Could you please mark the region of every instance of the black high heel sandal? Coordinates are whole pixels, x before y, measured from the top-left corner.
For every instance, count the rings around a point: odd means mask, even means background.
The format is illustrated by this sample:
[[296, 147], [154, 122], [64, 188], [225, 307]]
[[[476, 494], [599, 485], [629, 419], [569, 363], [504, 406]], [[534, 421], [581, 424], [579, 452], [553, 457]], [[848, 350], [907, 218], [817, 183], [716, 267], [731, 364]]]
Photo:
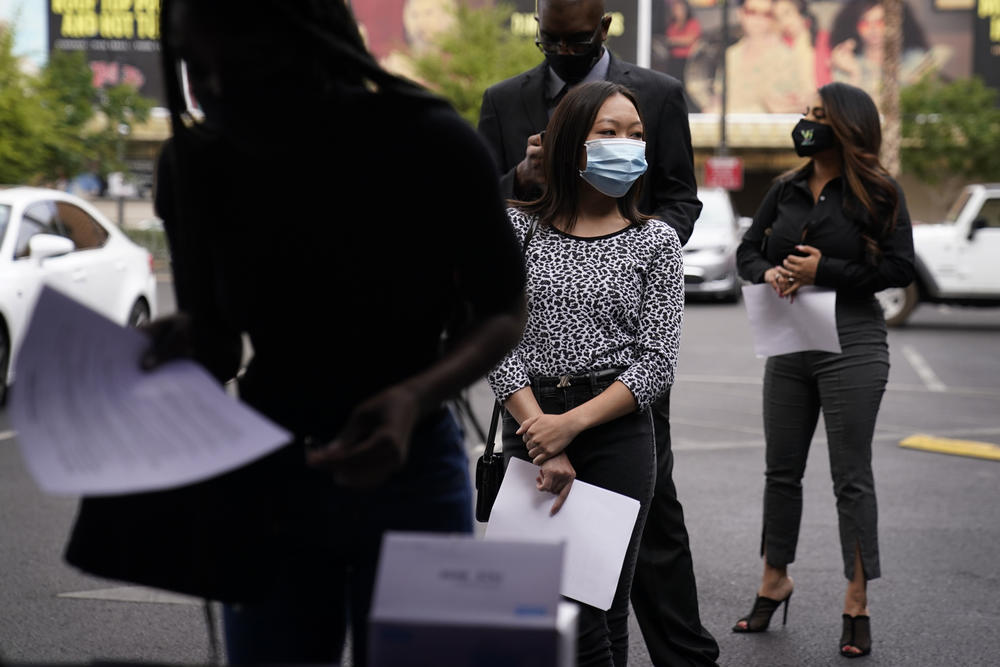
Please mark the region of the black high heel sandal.
[[[840, 654], [845, 657], [850, 658], [862, 657], [871, 653], [871, 642], [870, 617], [866, 615], [851, 616], [846, 613], [842, 615], [843, 621], [843, 628], [839, 646]], [[847, 646], [857, 648], [861, 652], [846, 651]]]
[[[732, 632], [743, 633], [752, 633], [767, 631], [772, 615], [783, 603], [784, 609], [782, 625], [787, 625], [788, 607], [792, 592], [780, 600], [776, 600], [758, 595], [755, 598], [751, 613], [739, 619], [736, 625], [732, 627]], [[746, 622], [746, 627], [740, 627], [739, 622]]]

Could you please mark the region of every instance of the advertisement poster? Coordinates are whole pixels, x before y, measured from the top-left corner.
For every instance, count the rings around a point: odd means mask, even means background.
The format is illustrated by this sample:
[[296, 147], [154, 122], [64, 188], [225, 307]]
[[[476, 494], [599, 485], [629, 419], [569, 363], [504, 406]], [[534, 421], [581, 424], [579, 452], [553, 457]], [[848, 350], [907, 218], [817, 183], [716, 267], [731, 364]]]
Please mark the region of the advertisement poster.
[[[830, 81], [843, 81], [866, 89], [878, 102], [882, 76], [882, 50], [885, 32], [884, 10], [879, 0], [734, 0], [728, 3], [728, 40], [723, 44], [721, 6], [717, 0], [654, 0], [651, 66], [683, 80], [694, 112], [719, 112], [722, 98], [721, 71], [724, 60], [727, 71], [727, 109], [729, 113], [801, 113], [812, 91]], [[969, 0], [903, 0], [903, 38], [900, 79], [903, 87], [928, 74], [954, 78], [972, 75], [973, 40], [969, 27]], [[978, 0], [981, 6], [990, 0]]]
[[982, 78], [986, 85], [1000, 89], [1000, 0], [976, 0], [976, 10], [972, 15], [975, 47], [974, 54], [974, 73]]
[[162, 107], [166, 105], [161, 72], [159, 36], [159, 16], [160, 0], [50, 0], [48, 22], [49, 51], [79, 51], [84, 53], [93, 73], [93, 82], [96, 87], [101, 87], [126, 83], [136, 86], [143, 95], [156, 99]]
[[[879, 0], [728, 0], [728, 37], [723, 44], [721, 0], [652, 0], [651, 67], [683, 80], [692, 112], [717, 112], [721, 109], [723, 61], [727, 68], [728, 113], [801, 113], [813, 90], [831, 81], [843, 81], [863, 88], [879, 100], [882, 75], [882, 50], [885, 32], [884, 10]], [[927, 74], [948, 80], [978, 74], [995, 87], [1000, 77], [1000, 0], [903, 0], [902, 86], [911, 85]], [[437, 33], [450, 27], [457, 0], [351, 0], [351, 4], [372, 52], [388, 68], [407, 75], [409, 57], [430, 49]], [[607, 0], [606, 7], [613, 18], [608, 45], [617, 56], [635, 63], [637, 4], [634, 0]], [[535, 0], [514, 0], [515, 12], [509, 25], [513, 32], [535, 37]]]
[[[383, 66], [399, 74], [413, 76], [411, 58], [422, 54], [433, 48], [433, 40], [438, 34], [452, 25], [454, 12], [460, 0], [350, 0], [350, 4], [369, 48]], [[630, 62], [636, 62], [636, 26], [637, 6], [634, 0], [606, 0], [606, 9], [613, 19], [609, 34], [608, 44], [615, 54]], [[536, 34], [535, 0], [513, 0], [514, 12], [509, 27], [517, 34], [534, 38]], [[468, 0], [471, 6], [487, 5], [490, 0]], [[539, 52], [539, 63], [543, 59]]]

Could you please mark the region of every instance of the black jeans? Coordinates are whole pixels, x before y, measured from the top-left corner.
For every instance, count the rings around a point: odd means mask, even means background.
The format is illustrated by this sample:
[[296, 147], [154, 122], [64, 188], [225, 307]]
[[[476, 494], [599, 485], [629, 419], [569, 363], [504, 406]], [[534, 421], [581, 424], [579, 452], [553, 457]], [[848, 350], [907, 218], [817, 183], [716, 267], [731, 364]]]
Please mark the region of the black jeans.
[[712, 634], [701, 624], [693, 564], [683, 513], [672, 478], [673, 460], [669, 426], [670, 390], [652, 405], [657, 449], [657, 479], [640, 546], [631, 595], [632, 605], [654, 667], [677, 667], [691, 665], [715, 665], [720, 650]]
[[[639, 544], [655, 480], [656, 456], [651, 415], [648, 409], [627, 415], [583, 432], [564, 450], [576, 472], [577, 479], [640, 500], [640, 510], [626, 554], [612, 605], [607, 612], [581, 603], [578, 622], [577, 663], [580, 667], [594, 665], [622, 667], [628, 663], [628, 602]], [[541, 408], [547, 414], [560, 414], [589, 400], [615, 380], [611, 379], [604, 382], [580, 384], [564, 388], [548, 387], [532, 388]], [[515, 434], [519, 424], [505, 412], [503, 424], [503, 448], [505, 461], [515, 456], [528, 461], [527, 450], [521, 437]]]
[[808, 452], [821, 409], [824, 416], [838, 517], [845, 577], [854, 578], [855, 550], [860, 548], [865, 580], [880, 577], [877, 531], [877, 510], [871, 459], [871, 445], [880, 403], [888, 378], [889, 360], [885, 326], [877, 305], [838, 304], [837, 317], [841, 349], [840, 354], [814, 351], [769, 357], [764, 371], [763, 408], [766, 445], [766, 475], [761, 552], [772, 566], [782, 567], [794, 561], [802, 510], [802, 483]]
[[353, 664], [362, 667], [367, 664], [368, 619], [382, 537], [386, 531], [472, 533], [471, 490], [462, 434], [451, 414], [443, 410], [417, 427], [411, 439], [410, 456], [404, 469], [376, 491], [356, 492], [336, 488], [325, 472], [305, 470], [296, 487], [295, 502], [312, 504], [323, 509], [326, 524], [307, 527], [313, 540], [290, 560], [280, 574], [281, 584], [274, 600], [254, 604], [224, 606], [225, 639], [229, 665], [251, 664], [339, 663], [348, 626], [352, 629]]

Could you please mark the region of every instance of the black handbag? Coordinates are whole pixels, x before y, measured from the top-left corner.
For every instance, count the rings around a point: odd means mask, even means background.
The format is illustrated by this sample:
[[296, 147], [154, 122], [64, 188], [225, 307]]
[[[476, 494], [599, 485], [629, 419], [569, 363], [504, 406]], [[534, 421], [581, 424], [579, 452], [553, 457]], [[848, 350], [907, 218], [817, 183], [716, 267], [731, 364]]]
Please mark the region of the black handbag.
[[[483, 523], [488, 522], [498, 491], [502, 482], [505, 468], [502, 454], [495, 454], [493, 450], [501, 409], [500, 402], [495, 400], [488, 436], [484, 445], [484, 451], [477, 461], [475, 485], [477, 493], [476, 498], [476, 520]], [[522, 244], [522, 256], [526, 255], [528, 246], [537, 228], [538, 222], [536, 218], [531, 221]]]
[[475, 512], [476, 520], [480, 522], [488, 522], [496, 497], [503, 479], [504, 471], [503, 453], [494, 453], [494, 445], [501, 408], [499, 402], [495, 401], [488, 434], [484, 447], [483, 453], [477, 460], [475, 485], [477, 490]]
[[64, 555], [66, 562], [92, 575], [230, 603], [267, 599], [277, 581], [297, 554], [308, 548], [310, 512], [290, 497], [305, 465], [303, 448], [298, 442], [239, 469], [199, 483], [168, 490], [82, 499]]

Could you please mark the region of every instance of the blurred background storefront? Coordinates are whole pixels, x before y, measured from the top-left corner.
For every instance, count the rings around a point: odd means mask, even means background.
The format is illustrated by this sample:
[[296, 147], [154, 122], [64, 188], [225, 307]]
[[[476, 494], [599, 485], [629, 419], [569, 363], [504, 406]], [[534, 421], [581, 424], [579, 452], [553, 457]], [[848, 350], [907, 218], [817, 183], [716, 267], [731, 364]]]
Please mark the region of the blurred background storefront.
[[[800, 163], [792, 151], [790, 132], [812, 91], [830, 81], [845, 81], [866, 88], [878, 101], [882, 84], [881, 57], [885, 34], [885, 15], [880, 0], [731, 0], [724, 10], [721, 0], [648, 0], [648, 9], [635, 0], [606, 0], [606, 9], [614, 16], [608, 47], [621, 58], [665, 72], [683, 80], [691, 112], [690, 123], [699, 179], [706, 177], [705, 164], [720, 153], [722, 70], [727, 69], [725, 154], [737, 158], [742, 178], [731, 196], [741, 215], [751, 215], [770, 181], [778, 174]], [[349, 0], [371, 51], [387, 68], [422, 82], [450, 98], [470, 122], [475, 122], [479, 96], [485, 86], [542, 60], [533, 43], [536, 29], [534, 0], [518, 0], [498, 7], [487, 0]], [[0, 0], [0, 24], [15, 29], [14, 52], [28, 70], [44, 68], [51, 53], [83, 53], [97, 89], [128, 83], [156, 105], [146, 120], [132, 125], [123, 140], [125, 163], [138, 181], [149, 180], [158, 147], [169, 134], [159, 59], [159, 0]], [[924, 79], [947, 83], [977, 77], [988, 87], [1000, 89], [1000, 0], [902, 0], [903, 30], [899, 82], [904, 91]], [[966, 177], [945, 175], [929, 188], [905, 168], [900, 176], [915, 215], [930, 220], [941, 216]], [[498, 26], [491, 33], [475, 15], [486, 13]], [[639, 24], [648, 26], [649, 34], [640, 39]]]

